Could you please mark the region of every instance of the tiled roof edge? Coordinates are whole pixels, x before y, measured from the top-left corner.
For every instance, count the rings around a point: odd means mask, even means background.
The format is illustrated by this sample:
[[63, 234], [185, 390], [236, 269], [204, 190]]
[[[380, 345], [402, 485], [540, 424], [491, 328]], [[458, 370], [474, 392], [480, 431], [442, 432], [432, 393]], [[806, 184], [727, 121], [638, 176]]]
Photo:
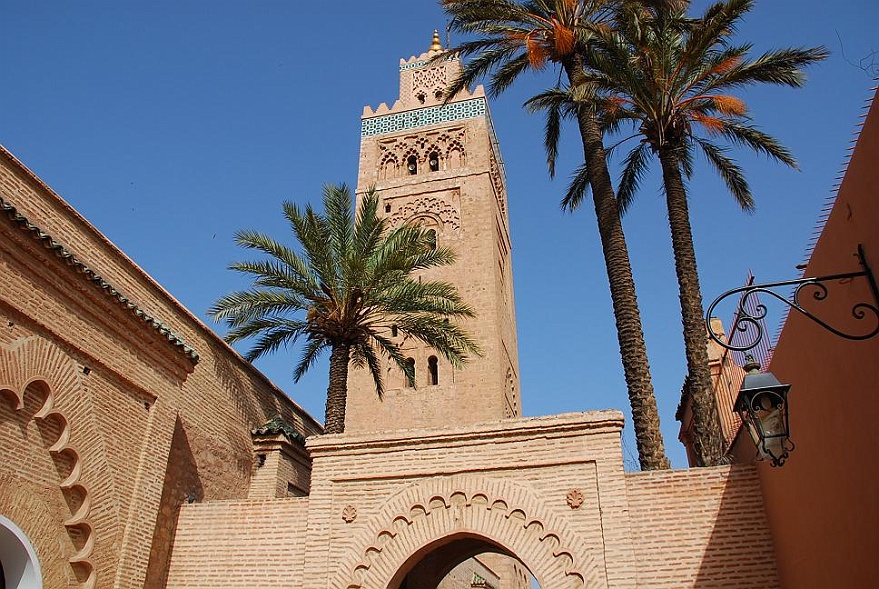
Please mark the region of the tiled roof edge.
[[268, 422], [262, 426], [252, 430], [252, 435], [273, 435], [282, 434], [291, 442], [296, 442], [302, 445], [305, 441], [305, 437], [292, 426], [287, 423], [279, 413]]
[[93, 270], [80, 261], [75, 255], [49, 235], [33, 224], [10, 203], [0, 196], [0, 210], [23, 231], [29, 233], [33, 239], [40, 241], [44, 247], [53, 251], [56, 256], [94, 285], [129, 311], [136, 317], [158, 333], [194, 364], [199, 362], [199, 354], [179, 336], [172, 331], [166, 324], [146, 313]]

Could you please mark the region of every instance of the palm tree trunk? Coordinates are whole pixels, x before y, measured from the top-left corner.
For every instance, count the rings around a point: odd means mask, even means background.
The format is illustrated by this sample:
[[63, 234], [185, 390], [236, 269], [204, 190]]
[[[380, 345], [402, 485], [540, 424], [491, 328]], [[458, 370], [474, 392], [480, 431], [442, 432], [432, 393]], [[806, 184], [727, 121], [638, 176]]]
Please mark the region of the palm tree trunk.
[[[658, 411], [653, 389], [633, 277], [618, 205], [607, 167], [602, 134], [590, 109], [580, 105], [577, 116], [589, 177], [615, 317], [620, 352], [632, 411], [634, 428], [641, 470], [669, 469], [670, 464], [665, 452]], [[585, 81], [584, 71], [578, 55], [563, 64], [571, 87], [576, 87]]]
[[717, 408], [708, 361], [706, 328], [704, 320], [700, 287], [688, 210], [687, 196], [684, 186], [679, 163], [673, 148], [659, 148], [658, 157], [661, 162], [679, 291], [688, 374], [688, 386], [693, 402], [694, 430], [694, 450], [699, 466], [710, 466], [719, 464], [723, 454], [723, 444], [719, 428]]
[[330, 434], [343, 433], [345, 428], [345, 419], [347, 396], [347, 381], [350, 352], [350, 346], [346, 344], [333, 344], [330, 360], [329, 377], [325, 414], [325, 433]]

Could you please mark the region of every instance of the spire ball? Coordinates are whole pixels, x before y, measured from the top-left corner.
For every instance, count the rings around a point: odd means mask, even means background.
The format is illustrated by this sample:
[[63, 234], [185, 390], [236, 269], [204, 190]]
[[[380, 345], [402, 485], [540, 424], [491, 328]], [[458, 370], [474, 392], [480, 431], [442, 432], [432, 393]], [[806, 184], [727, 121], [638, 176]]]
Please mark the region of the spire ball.
[[443, 51], [443, 47], [442, 47], [438, 30], [434, 29], [432, 41], [429, 51]]

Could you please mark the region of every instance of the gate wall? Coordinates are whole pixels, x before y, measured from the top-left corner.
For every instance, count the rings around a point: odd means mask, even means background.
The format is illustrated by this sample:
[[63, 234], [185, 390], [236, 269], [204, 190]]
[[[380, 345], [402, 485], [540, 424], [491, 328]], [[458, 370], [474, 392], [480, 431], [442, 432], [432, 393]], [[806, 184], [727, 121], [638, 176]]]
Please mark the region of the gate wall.
[[383, 434], [316, 436], [306, 442], [313, 459], [311, 495], [307, 498], [251, 500], [187, 505], [182, 508], [167, 587], [182, 588], [208, 586], [198, 582], [209, 578], [211, 588], [244, 588], [258, 578], [264, 586], [346, 589], [384, 589], [412, 557], [453, 538], [480, 538], [518, 557], [545, 588], [721, 587], [733, 582], [737, 588], [765, 589], [779, 586], [755, 468], [749, 465], [644, 473], [624, 473], [619, 439], [624, 417], [619, 412], [605, 411], [498, 422], [458, 429], [409, 430]]

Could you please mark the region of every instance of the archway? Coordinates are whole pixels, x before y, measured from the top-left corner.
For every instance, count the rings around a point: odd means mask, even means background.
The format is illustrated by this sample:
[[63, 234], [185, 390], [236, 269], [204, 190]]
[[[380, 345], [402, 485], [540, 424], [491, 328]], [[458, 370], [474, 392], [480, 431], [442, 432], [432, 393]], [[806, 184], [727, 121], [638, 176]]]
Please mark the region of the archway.
[[469, 589], [474, 586], [489, 589], [502, 587], [513, 589], [528, 589], [539, 586], [525, 563], [503, 546], [487, 538], [471, 533], [463, 533], [451, 535], [431, 543], [416, 551], [391, 580], [386, 589]]
[[[574, 532], [528, 488], [508, 480], [489, 479], [468, 474], [424, 480], [402, 488], [387, 501], [368, 525], [355, 535], [351, 552], [340, 563], [336, 580], [330, 585], [342, 589], [403, 589], [403, 580], [428, 555], [447, 545], [448, 553], [439, 553], [443, 567], [448, 568], [472, 550], [516, 557], [543, 587], [557, 589], [606, 588], [606, 581], [592, 554], [578, 535]], [[460, 543], [466, 540], [473, 545]]]
[[17, 525], [7, 518], [0, 516], [0, 581], [4, 581], [3, 587], [19, 589], [43, 589], [42, 576], [36, 552], [26, 535]]

